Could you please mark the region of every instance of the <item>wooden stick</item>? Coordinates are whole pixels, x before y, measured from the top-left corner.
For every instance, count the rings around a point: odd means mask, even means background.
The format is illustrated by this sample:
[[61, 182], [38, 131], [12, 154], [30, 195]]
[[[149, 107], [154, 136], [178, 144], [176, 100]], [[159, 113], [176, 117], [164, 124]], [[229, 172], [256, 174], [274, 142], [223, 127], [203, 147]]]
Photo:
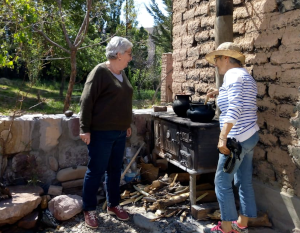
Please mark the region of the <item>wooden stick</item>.
[[[128, 164], [126, 168], [123, 172], [121, 176], [120, 180], [122, 180], [130, 167], [133, 162], [134, 160], [135, 162], [135, 159], [144, 145], [145, 144], [144, 141], [134, 156], [131, 160], [129, 164]], [[103, 205], [102, 208], [102, 210], [106, 210], [105, 209], [107, 205], [107, 200], [106, 200]]]
[[106, 208], [107, 206], [107, 200], [106, 200], [103, 205], [102, 208], [103, 212]]
[[144, 195], [142, 195], [138, 197], [134, 200], [134, 203], [138, 201], [144, 197]]
[[121, 176], [121, 180], [122, 180], [130, 167], [133, 162], [133, 160], [134, 162], [136, 158], [142, 148], [145, 144], [144, 141], [136, 153], [131, 160], [130, 163], [129, 163], [124, 171]]
[[196, 202], [200, 200], [209, 194], [207, 193], [205, 193], [203, 194], [196, 199]]
[[133, 185], [133, 186], [137, 191], [146, 196], [152, 196], [150, 194], [138, 188], [137, 186]]
[[127, 200], [119, 204], [122, 206], [133, 202], [134, 200], [134, 198], [131, 198]]
[[169, 217], [173, 216], [177, 211], [178, 213], [178, 210], [176, 210], [174, 211], [169, 214], [165, 215], [165, 217]]
[[158, 217], [150, 220], [150, 222], [153, 222], [162, 218], [166, 216], [164, 215], [162, 215]]
[[168, 186], [173, 187], [178, 176], [178, 173], [177, 173], [174, 178], [173, 182]]
[[183, 222], [185, 220], [187, 213], [185, 210], [181, 215], [180, 218], [180, 222]]
[[143, 200], [147, 202], [153, 202], [157, 201], [156, 198], [152, 197], [148, 196], [150, 197], [144, 197]]

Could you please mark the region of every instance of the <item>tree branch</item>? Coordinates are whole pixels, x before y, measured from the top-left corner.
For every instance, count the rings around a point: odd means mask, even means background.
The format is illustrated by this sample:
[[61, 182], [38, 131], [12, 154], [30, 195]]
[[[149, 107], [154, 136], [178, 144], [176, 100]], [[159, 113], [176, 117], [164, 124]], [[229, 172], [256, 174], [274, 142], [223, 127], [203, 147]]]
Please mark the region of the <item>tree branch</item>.
[[71, 52], [55, 42], [50, 39], [44, 32], [40, 30], [36, 30], [39, 34], [43, 36], [48, 42], [57, 47], [61, 49], [67, 53], [70, 54]]
[[104, 41], [94, 44], [82, 47], [77, 50], [81, 50], [86, 48], [95, 46], [105, 43], [105, 42], [110, 40], [111, 38], [115, 36], [115, 33], [114, 35], [110, 37]]
[[81, 44], [82, 44], [88, 29], [89, 23], [89, 16], [92, 4], [92, 0], [87, 0], [87, 8], [86, 12], [85, 17], [81, 26], [75, 39], [74, 44], [77, 49]]
[[39, 59], [42, 60], [48, 61], [55, 60], [61, 60], [70, 59], [70, 57], [64, 57], [62, 58], [53, 58]]
[[58, 5], [59, 7], [59, 11], [61, 19], [61, 24], [64, 35], [67, 43], [68, 43], [70, 49], [71, 48], [73, 47], [73, 45], [70, 40], [67, 32], [65, 26], [65, 22], [63, 17], [62, 14], [61, 0], [57, 0]]

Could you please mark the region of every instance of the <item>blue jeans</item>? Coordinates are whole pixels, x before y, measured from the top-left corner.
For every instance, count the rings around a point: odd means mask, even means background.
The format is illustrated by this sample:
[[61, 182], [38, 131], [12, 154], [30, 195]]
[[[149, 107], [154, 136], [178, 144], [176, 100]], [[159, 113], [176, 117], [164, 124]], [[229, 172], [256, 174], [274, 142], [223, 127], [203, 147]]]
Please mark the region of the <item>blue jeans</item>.
[[88, 211], [95, 210], [97, 205], [97, 193], [101, 183], [101, 177], [105, 174], [107, 206], [112, 207], [119, 205], [120, 195], [119, 189], [121, 172], [126, 139], [126, 131], [121, 131], [113, 130], [111, 131], [91, 131], [91, 140], [88, 146], [89, 157], [88, 168], [85, 175], [84, 179], [83, 190], [83, 210]]
[[238, 219], [234, 196], [232, 186], [232, 182], [234, 178], [234, 183], [237, 187], [239, 192], [240, 204], [240, 214], [251, 218], [256, 217], [257, 213], [254, 192], [252, 184], [252, 173], [253, 169], [252, 164], [253, 154], [253, 150], [259, 139], [258, 131], [245, 141], [241, 142], [242, 152], [240, 156], [241, 160], [237, 159], [235, 165], [234, 169], [231, 174], [223, 172], [223, 167], [227, 157], [223, 154], [219, 154], [219, 158], [218, 165], [215, 178], [215, 189], [216, 195], [218, 200], [221, 213], [221, 219], [224, 221], [234, 221]]

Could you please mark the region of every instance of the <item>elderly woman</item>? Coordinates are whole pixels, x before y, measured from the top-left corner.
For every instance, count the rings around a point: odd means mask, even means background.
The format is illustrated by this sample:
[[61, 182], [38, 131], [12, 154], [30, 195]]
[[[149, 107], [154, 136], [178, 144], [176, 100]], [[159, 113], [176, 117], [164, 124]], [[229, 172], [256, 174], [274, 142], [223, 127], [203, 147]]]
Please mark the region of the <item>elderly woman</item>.
[[101, 177], [105, 174], [107, 206], [107, 213], [114, 215], [121, 220], [128, 220], [129, 216], [122, 208], [119, 204], [120, 193], [119, 188], [122, 164], [125, 146], [126, 138], [131, 135], [131, 130], [130, 126], [132, 117], [132, 99], [133, 89], [123, 70], [132, 59], [131, 49], [133, 45], [127, 39], [120, 37], [113, 37], [108, 44], [106, 48], [106, 56], [108, 61], [97, 65], [89, 74], [87, 78], [81, 98], [80, 125], [80, 136], [83, 142], [87, 144], [89, 156], [88, 168], [84, 177], [83, 192], [83, 207], [86, 227], [97, 228], [98, 224], [96, 214], [97, 194], [101, 181]]
[[[207, 96], [219, 95], [217, 101], [221, 114], [219, 118], [221, 131], [219, 138], [218, 147], [220, 151], [218, 165], [215, 178], [215, 189], [221, 213], [221, 221], [218, 225], [211, 229], [207, 228], [203, 231], [206, 233], [248, 232], [247, 223], [248, 225], [248, 218], [256, 217], [257, 213], [254, 192], [252, 184], [252, 166], [253, 150], [259, 139], [258, 132], [259, 128], [257, 124], [257, 110], [256, 101], [257, 89], [255, 81], [251, 75], [242, 66], [245, 62], [245, 56], [240, 52], [240, 48], [232, 42], [225, 42], [218, 47], [217, 50], [206, 55], [206, 59], [217, 67], [219, 74], [224, 75], [224, 80], [222, 86], [219, 90], [215, 90], [208, 92]], [[242, 151], [240, 155], [240, 161], [238, 158], [231, 173], [225, 172], [223, 168], [230, 151], [226, 146], [227, 138], [234, 138], [242, 145]], [[240, 201], [240, 214], [238, 218], [236, 209], [234, 196], [232, 188], [232, 182], [233, 178], [238, 189]]]

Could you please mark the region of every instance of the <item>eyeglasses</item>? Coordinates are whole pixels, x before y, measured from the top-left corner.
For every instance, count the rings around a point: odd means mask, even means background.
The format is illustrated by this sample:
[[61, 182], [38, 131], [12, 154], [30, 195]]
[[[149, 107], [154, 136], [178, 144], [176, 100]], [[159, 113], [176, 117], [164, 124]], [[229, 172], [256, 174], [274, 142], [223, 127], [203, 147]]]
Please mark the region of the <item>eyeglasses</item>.
[[223, 57], [221, 56], [215, 56], [214, 60], [213, 58], [214, 62], [215, 64], [217, 60], [217, 59]]

